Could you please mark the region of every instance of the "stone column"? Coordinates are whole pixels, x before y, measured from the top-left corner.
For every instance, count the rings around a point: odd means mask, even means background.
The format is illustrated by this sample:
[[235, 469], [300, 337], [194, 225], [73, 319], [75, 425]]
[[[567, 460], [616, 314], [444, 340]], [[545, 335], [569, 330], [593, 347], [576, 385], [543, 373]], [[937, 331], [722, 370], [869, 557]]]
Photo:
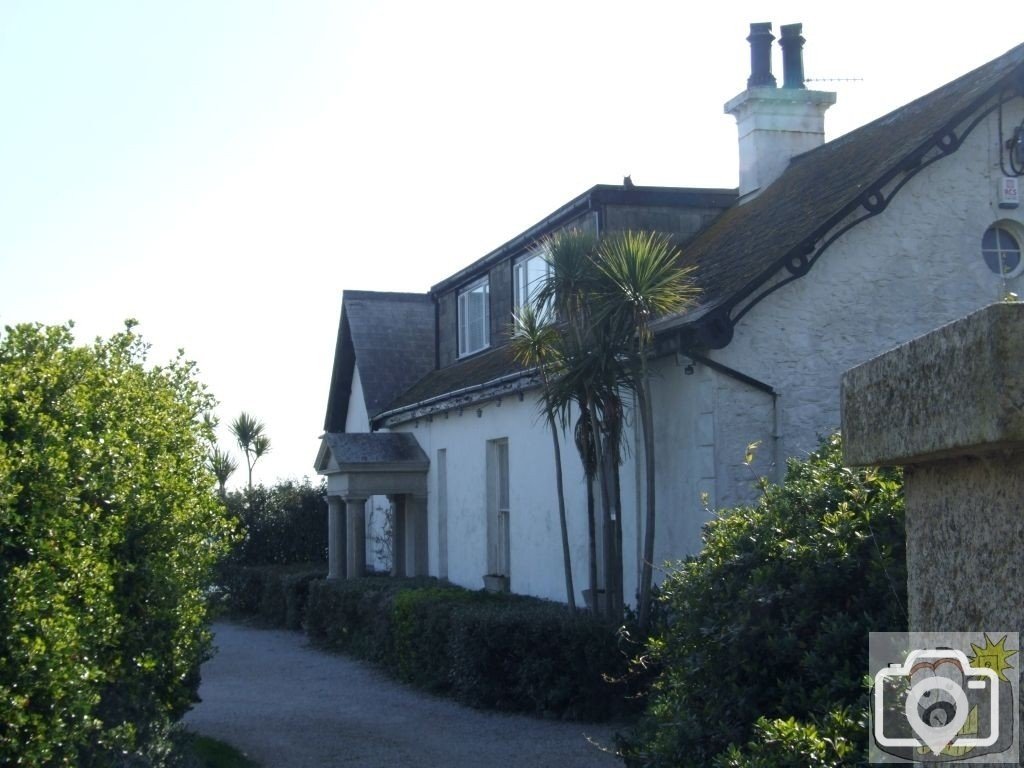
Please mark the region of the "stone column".
[[392, 564], [391, 573], [392, 577], [403, 577], [407, 574], [406, 567], [406, 512], [405, 495], [396, 494], [388, 497], [393, 506], [394, 511], [392, 523]]
[[346, 538], [345, 514], [342, 499], [337, 496], [328, 496], [328, 562], [329, 568], [328, 579], [338, 579], [346, 577]]
[[408, 494], [405, 498], [406, 540], [406, 574], [414, 576], [428, 576], [428, 542], [427, 519], [427, 497]]
[[366, 567], [366, 538], [365, 511], [366, 497], [345, 497], [347, 538], [347, 551], [346, 574], [348, 578], [357, 578], [365, 575]]
[[906, 344], [845, 373], [842, 382], [842, 413], [845, 461], [851, 465], [904, 465], [905, 481], [909, 620], [910, 631], [1024, 632], [1024, 303], [995, 304]]

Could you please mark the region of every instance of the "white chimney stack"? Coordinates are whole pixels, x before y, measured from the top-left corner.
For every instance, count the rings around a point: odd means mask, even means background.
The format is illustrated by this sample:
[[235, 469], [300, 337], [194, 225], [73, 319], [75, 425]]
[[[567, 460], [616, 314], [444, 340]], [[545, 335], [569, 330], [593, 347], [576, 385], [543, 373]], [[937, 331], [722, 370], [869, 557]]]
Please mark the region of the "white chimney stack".
[[745, 91], [726, 103], [725, 112], [736, 117], [739, 137], [740, 171], [739, 193], [741, 198], [760, 192], [783, 173], [791, 158], [824, 144], [824, 113], [836, 100], [835, 92], [813, 91], [805, 89], [802, 59], [803, 39], [800, 24], [782, 25], [780, 44], [783, 50], [784, 84], [779, 89], [771, 72], [771, 43], [775, 39], [771, 32], [771, 23], [751, 23], [749, 40], [751, 47], [751, 74]]

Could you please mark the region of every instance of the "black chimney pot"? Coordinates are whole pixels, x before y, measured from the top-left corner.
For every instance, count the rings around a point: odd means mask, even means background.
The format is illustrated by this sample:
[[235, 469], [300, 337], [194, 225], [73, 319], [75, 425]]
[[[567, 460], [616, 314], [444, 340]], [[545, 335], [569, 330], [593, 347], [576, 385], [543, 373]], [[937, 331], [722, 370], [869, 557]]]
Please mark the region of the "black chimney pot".
[[750, 34], [747, 39], [750, 43], [751, 49], [751, 74], [747, 82], [747, 87], [764, 86], [776, 87], [776, 80], [771, 71], [771, 45], [775, 37], [771, 32], [772, 26], [770, 22], [750, 24]]
[[783, 88], [805, 89], [802, 50], [805, 39], [801, 36], [802, 24], [781, 25], [781, 36], [779, 43], [783, 50]]

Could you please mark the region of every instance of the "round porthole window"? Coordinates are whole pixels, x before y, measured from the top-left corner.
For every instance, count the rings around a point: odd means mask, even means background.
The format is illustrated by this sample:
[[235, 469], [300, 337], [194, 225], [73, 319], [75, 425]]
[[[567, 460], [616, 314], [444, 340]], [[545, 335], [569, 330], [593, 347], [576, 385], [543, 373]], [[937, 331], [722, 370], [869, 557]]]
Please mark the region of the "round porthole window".
[[1006, 226], [1002, 224], [995, 224], [987, 229], [982, 238], [982, 254], [986, 264], [992, 272], [1007, 277], [1014, 277], [1021, 273], [1023, 266], [1021, 245], [1016, 235]]

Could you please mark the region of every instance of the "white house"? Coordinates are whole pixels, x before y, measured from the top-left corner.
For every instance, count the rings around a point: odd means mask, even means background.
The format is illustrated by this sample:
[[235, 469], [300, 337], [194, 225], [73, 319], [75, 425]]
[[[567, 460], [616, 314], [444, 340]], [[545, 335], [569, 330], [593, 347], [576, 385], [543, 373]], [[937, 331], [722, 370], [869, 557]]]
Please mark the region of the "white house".
[[[486, 574], [503, 575], [514, 592], [565, 599], [550, 435], [539, 416], [536, 381], [513, 361], [506, 345], [513, 307], [529, 299], [529, 280], [546, 265], [535, 249], [540, 238], [570, 224], [598, 230], [653, 229], [671, 233], [696, 269], [702, 297], [695, 309], [657, 322], [654, 398], [658, 466], [656, 562], [696, 552], [708, 509], [750, 500], [756, 475], [778, 474], [787, 456], [804, 455], [839, 424], [839, 376], [844, 370], [1022, 288], [1024, 221], [1017, 195], [1024, 164], [1024, 45], [840, 139], [824, 143], [824, 114], [836, 95], [803, 88], [800, 25], [782, 27], [784, 83], [778, 88], [771, 72], [771, 24], [751, 25], [752, 71], [747, 89], [726, 104], [739, 127], [740, 181], [738, 190], [597, 186], [421, 295], [345, 291], [323, 441], [315, 466], [329, 481], [333, 577], [358, 574], [375, 555], [376, 526], [367, 537], [367, 512], [381, 509], [388, 494], [395, 503], [395, 572], [428, 573], [477, 589]], [[635, 594], [641, 560], [643, 493], [641, 440], [631, 419], [632, 445], [622, 472], [625, 595]], [[586, 587], [587, 531], [583, 474], [570, 434], [562, 448], [576, 590]], [[761, 441], [752, 467], [743, 462], [747, 445]]]

